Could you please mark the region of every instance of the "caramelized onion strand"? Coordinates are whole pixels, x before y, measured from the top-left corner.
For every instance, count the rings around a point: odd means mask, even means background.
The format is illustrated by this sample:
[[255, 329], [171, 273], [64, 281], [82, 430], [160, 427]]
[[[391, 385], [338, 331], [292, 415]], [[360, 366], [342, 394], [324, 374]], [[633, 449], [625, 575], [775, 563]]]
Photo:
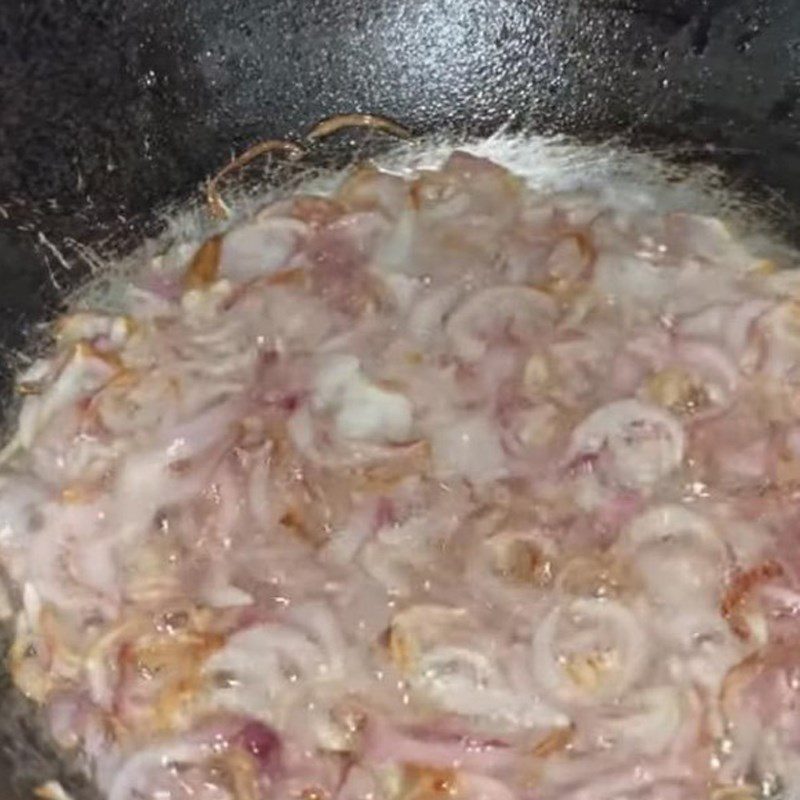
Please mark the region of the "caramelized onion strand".
[[368, 128], [386, 133], [402, 139], [410, 138], [412, 134], [409, 130], [389, 118], [371, 114], [351, 113], [336, 115], [323, 120], [314, 125], [307, 135], [308, 140], [318, 140], [329, 136], [341, 130], [349, 128]]
[[227, 219], [232, 215], [229, 208], [224, 202], [219, 191], [219, 184], [222, 179], [252, 162], [260, 156], [275, 152], [283, 152], [290, 161], [296, 161], [302, 158], [306, 152], [304, 148], [298, 144], [289, 140], [271, 139], [255, 144], [233, 159], [207, 182], [206, 189], [206, 200], [211, 215], [219, 219]]

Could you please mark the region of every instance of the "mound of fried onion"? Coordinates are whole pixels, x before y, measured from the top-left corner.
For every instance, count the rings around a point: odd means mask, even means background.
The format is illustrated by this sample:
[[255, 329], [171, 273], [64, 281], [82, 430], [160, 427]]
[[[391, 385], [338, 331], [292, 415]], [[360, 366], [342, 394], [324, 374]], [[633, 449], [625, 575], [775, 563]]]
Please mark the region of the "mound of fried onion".
[[20, 597], [11, 670], [19, 687], [42, 706], [57, 741], [80, 756], [110, 800], [694, 800], [800, 796], [800, 654], [797, 615], [800, 602], [800, 310], [798, 277], [753, 256], [716, 218], [617, 210], [590, 193], [538, 194], [498, 165], [456, 151], [439, 168], [401, 175], [359, 166], [328, 196], [293, 195], [198, 246], [186, 263], [157, 258], [127, 287], [125, 313], [77, 309], [55, 325], [56, 346], [21, 377], [22, 409], [0, 475], [0, 554]]

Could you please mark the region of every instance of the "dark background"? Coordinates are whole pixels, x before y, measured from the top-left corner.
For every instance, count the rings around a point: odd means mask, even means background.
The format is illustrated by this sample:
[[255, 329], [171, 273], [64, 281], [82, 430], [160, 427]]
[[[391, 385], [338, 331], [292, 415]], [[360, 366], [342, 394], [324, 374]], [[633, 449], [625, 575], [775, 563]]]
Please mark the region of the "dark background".
[[[563, 132], [594, 140], [615, 134], [640, 147], [688, 142], [693, 157], [722, 164], [739, 184], [800, 209], [800, 8], [798, 0], [332, 0], [4, 0], [0, 5], [0, 353], [19, 349], [30, 323], [51, 312], [60, 297], [49, 275], [66, 287], [80, 280], [87, 268], [74, 241], [93, 244], [110, 236], [128, 246], [154, 227], [152, 208], [188, 196], [236, 150], [263, 138], [296, 134], [324, 115], [355, 110], [388, 114], [420, 133], [443, 129], [488, 134], [504, 122], [541, 132]], [[0, 798], [29, 798], [2, 785], [48, 778], [58, 769], [28, 728], [13, 721], [10, 694], [0, 687]], [[66, 272], [46, 242], [56, 245], [73, 267]], [[7, 383], [12, 359], [0, 367], [0, 392]]]

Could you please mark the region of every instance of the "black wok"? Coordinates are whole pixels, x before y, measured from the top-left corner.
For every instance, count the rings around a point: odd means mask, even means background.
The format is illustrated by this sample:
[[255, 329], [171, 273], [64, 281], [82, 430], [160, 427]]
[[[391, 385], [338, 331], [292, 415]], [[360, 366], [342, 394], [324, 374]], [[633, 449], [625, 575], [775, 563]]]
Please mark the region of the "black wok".
[[[20, 347], [31, 324], [51, 314], [66, 290], [86, 276], [89, 259], [76, 242], [92, 246], [109, 239], [124, 249], [156, 229], [153, 209], [188, 196], [235, 151], [264, 138], [296, 135], [327, 114], [357, 110], [389, 115], [417, 132], [490, 133], [509, 121], [513, 128], [567, 133], [593, 141], [613, 135], [642, 148], [678, 145], [683, 158], [720, 164], [738, 186], [765, 196], [782, 211], [787, 234], [794, 235], [800, 204], [800, 6], [796, 0], [69, 0], [5, 0], [0, 9], [0, 350], [8, 355]], [[57, 776], [75, 788], [35, 730], [29, 710], [0, 679], [0, 799], [27, 800], [35, 783]], [[1, 386], [7, 388], [13, 360], [6, 355]]]

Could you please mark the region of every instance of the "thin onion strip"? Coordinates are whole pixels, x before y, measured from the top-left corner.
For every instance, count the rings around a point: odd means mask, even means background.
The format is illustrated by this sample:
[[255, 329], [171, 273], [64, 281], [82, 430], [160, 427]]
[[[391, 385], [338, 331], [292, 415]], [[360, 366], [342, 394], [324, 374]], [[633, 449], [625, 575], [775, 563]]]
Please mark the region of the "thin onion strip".
[[412, 134], [408, 129], [386, 117], [370, 114], [352, 113], [336, 115], [321, 121], [312, 128], [307, 135], [307, 139], [314, 141], [327, 137], [341, 130], [351, 128], [368, 128], [386, 133], [402, 139], [410, 138]]
[[231, 215], [230, 208], [225, 204], [219, 191], [219, 184], [222, 179], [252, 162], [260, 156], [275, 152], [283, 152], [289, 161], [297, 161], [304, 157], [306, 152], [302, 146], [292, 141], [271, 139], [255, 144], [234, 158], [206, 183], [206, 199], [211, 215], [219, 219], [228, 219]]

